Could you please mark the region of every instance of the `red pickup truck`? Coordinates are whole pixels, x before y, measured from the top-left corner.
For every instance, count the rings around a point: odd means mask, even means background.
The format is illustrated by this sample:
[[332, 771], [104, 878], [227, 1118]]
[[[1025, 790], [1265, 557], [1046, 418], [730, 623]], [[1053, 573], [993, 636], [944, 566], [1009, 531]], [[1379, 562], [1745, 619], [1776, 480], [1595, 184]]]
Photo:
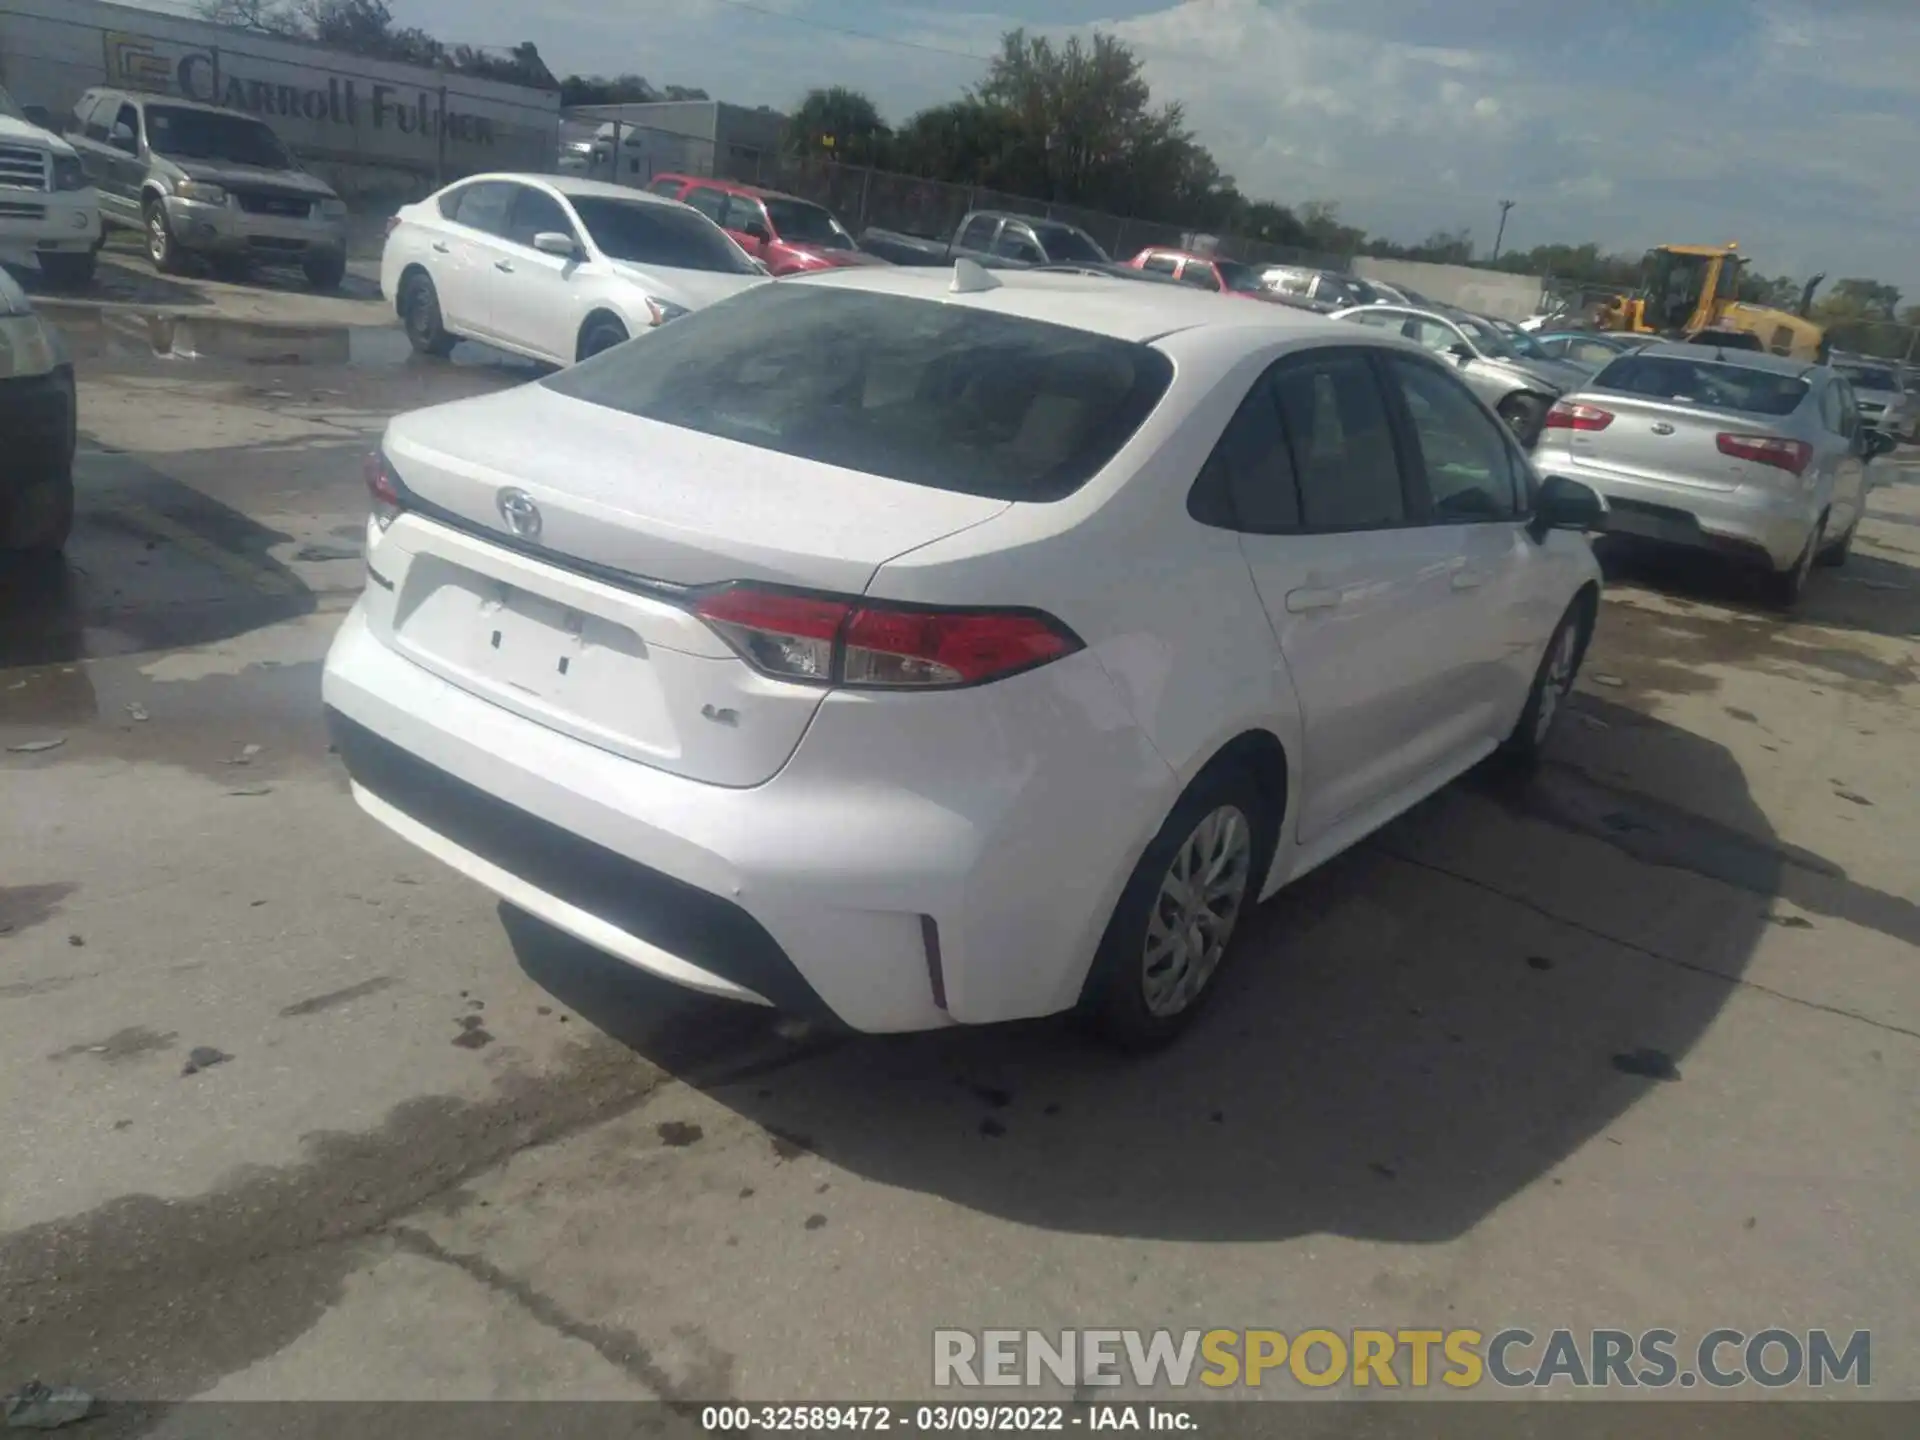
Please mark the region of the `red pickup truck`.
[[646, 188], [652, 193], [678, 200], [707, 215], [775, 276], [840, 267], [887, 263], [856, 248], [852, 237], [827, 208], [790, 195], [713, 178], [667, 173], [655, 176]]

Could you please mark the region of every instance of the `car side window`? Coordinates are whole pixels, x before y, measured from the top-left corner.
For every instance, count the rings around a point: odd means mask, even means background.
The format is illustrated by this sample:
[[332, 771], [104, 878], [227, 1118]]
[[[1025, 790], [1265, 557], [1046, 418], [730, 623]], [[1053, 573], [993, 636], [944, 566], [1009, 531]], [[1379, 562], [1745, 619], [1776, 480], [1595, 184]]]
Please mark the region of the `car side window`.
[[1170, 276], [1176, 273], [1177, 263], [1175, 257], [1164, 255], [1149, 255], [1143, 262], [1141, 268], [1152, 273]]
[[124, 126], [132, 138], [131, 141], [122, 143], [130, 146], [129, 153], [137, 151], [140, 133], [140, 120], [138, 110], [133, 104], [125, 103], [120, 106], [114, 121], [112, 130]]
[[98, 97], [85, 97], [75, 109], [76, 127], [88, 140], [103, 143], [107, 140], [109, 128], [108, 121], [111, 105], [109, 101]]
[[1303, 525], [1312, 530], [1357, 530], [1406, 524], [1405, 495], [1386, 405], [1373, 369], [1363, 354], [1349, 351], [1316, 354], [1281, 365], [1274, 379], [1294, 470], [1298, 477]]
[[987, 250], [993, 242], [997, 221], [991, 217], [976, 216], [967, 222], [961, 233], [958, 243], [963, 248], [981, 251]]
[[576, 237], [574, 226], [559, 202], [546, 192], [531, 186], [514, 186], [515, 193], [509, 210], [505, 238], [514, 243], [530, 248], [534, 246], [534, 237], [543, 232], [554, 232]]
[[717, 224], [721, 223], [728, 197], [724, 192], [705, 186], [696, 186], [684, 198], [684, 202], [704, 214]]
[[462, 226], [491, 235], [503, 235], [507, 228], [507, 216], [516, 186], [506, 182], [478, 182], [459, 192], [459, 202], [453, 219]]
[[1219, 281], [1211, 265], [1201, 261], [1187, 260], [1183, 264], [1178, 278], [1182, 283], [1206, 290], [1216, 291], [1220, 289]]
[[1413, 317], [1404, 333], [1423, 347], [1436, 353], [1445, 354], [1456, 344], [1461, 343], [1459, 334], [1449, 325], [1437, 320], [1419, 317]]
[[683, 181], [667, 179], [654, 181], [645, 188], [649, 193], [678, 200], [683, 187]]
[[749, 197], [735, 195], [729, 197], [722, 221], [723, 227], [743, 234], [752, 226], [769, 229], [767, 218], [759, 202]]
[[1026, 228], [1010, 222], [1004, 226], [992, 247], [992, 254], [1031, 263], [1042, 263], [1045, 257], [1036, 240]]
[[1835, 395], [1841, 421], [1838, 432], [1850, 438], [1858, 431], [1860, 424], [1857, 398], [1849, 381], [1843, 378], [1837, 378], [1832, 388]]
[[1375, 329], [1391, 329], [1397, 331], [1401, 328], [1402, 322], [1400, 317], [1391, 313], [1381, 314], [1369, 311], [1345, 317], [1354, 322]]
[[1280, 423], [1278, 404], [1269, 375], [1263, 375], [1242, 402], [1204, 466], [1189, 499], [1189, 513], [1201, 522], [1256, 534], [1296, 532], [1301, 526], [1300, 499], [1289, 450]]
[[1453, 376], [1419, 359], [1397, 355], [1389, 357], [1390, 372], [1397, 380], [1419, 448], [1433, 519], [1440, 524], [1513, 519], [1517, 506], [1514, 460], [1505, 431], [1482, 409], [1469, 390]]

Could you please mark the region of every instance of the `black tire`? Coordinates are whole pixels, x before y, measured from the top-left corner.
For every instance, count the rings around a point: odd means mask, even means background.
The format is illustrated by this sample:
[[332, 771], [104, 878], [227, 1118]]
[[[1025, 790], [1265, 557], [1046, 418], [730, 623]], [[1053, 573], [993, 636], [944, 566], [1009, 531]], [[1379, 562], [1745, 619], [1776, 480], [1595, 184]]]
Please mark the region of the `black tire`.
[[1496, 752], [1500, 760], [1512, 768], [1526, 770], [1537, 766], [1570, 694], [1590, 642], [1595, 616], [1592, 598], [1584, 594], [1576, 598], [1562, 616], [1543, 653], [1526, 702], [1514, 728]]
[[143, 208], [147, 254], [157, 271], [164, 274], [177, 274], [184, 268], [185, 258], [172, 232], [163, 204], [157, 199], [149, 199]]
[[584, 360], [627, 341], [630, 337], [625, 325], [616, 318], [604, 315], [591, 316], [583, 327], [577, 347], [577, 360]]
[[1822, 547], [1825, 521], [1824, 515], [1810, 534], [1800, 555], [1794, 564], [1784, 572], [1768, 572], [1764, 585], [1767, 600], [1778, 608], [1789, 609], [1796, 605], [1804, 591], [1809, 572]]
[[54, 287], [66, 289], [84, 288], [92, 283], [96, 271], [97, 249], [83, 252], [55, 252], [41, 253], [38, 257], [41, 270], [47, 282]]
[[1845, 565], [1850, 557], [1851, 548], [1859, 522], [1857, 517], [1853, 524], [1839, 540], [1820, 552], [1816, 557], [1814, 563], [1819, 566], [1827, 568], [1839, 568]]
[[332, 292], [340, 287], [346, 272], [346, 262], [344, 254], [327, 253], [317, 257], [309, 258], [303, 265], [303, 272], [310, 289], [321, 292]]
[[417, 272], [408, 276], [401, 284], [397, 307], [410, 342], [416, 353], [435, 358], [446, 358], [457, 339], [444, 328], [435, 287], [427, 275]]
[[[1225, 764], [1204, 772], [1176, 805], [1141, 858], [1120, 897], [1096, 955], [1081, 1002], [1081, 1015], [1101, 1038], [1121, 1048], [1138, 1052], [1167, 1044], [1189, 1024], [1216, 987], [1215, 980], [1258, 897], [1271, 862], [1278, 823], [1256, 778], [1239, 765]], [[1165, 892], [1177, 861], [1189, 859], [1189, 845], [1201, 842], [1202, 827], [1211, 824], [1228, 852], [1244, 856], [1238, 892], [1184, 913], [1189, 925], [1174, 914], [1179, 902]], [[1182, 939], [1181, 951], [1191, 958], [1192, 937], [1201, 938], [1203, 955], [1200, 969], [1182, 965], [1172, 950], [1177, 940], [1164, 932], [1171, 918]], [[1156, 966], [1148, 951], [1156, 923], [1163, 929], [1162, 961]], [[1179, 993], [1184, 974], [1196, 975], [1183, 999]], [[1238, 873], [1242, 862], [1234, 861], [1221, 874]], [[1210, 923], [1199, 921], [1202, 913], [1213, 916]]]
[[65, 430], [28, 442], [25, 479], [0, 489], [0, 552], [46, 557], [62, 553], [72, 531], [75, 503], [73, 465], [77, 442], [77, 418], [70, 391]]
[[1531, 450], [1539, 439], [1549, 404], [1543, 397], [1517, 393], [1501, 401], [1497, 412], [1526, 450]]

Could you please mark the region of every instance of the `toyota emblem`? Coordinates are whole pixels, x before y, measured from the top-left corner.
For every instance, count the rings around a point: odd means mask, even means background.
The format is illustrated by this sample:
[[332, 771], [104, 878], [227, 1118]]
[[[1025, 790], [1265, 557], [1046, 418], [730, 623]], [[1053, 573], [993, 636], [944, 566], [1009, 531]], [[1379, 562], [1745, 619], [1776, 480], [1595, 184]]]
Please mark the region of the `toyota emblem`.
[[508, 487], [500, 490], [496, 497], [496, 506], [508, 530], [518, 538], [529, 541], [537, 541], [541, 534], [543, 522], [541, 512], [528, 494], [519, 488]]

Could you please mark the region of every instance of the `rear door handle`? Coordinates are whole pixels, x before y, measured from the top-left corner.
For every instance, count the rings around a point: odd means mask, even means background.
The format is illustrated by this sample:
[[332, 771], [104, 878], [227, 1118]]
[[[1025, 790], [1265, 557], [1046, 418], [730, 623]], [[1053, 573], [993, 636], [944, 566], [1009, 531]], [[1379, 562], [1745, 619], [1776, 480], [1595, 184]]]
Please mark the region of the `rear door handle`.
[[433, 242], [431, 248], [435, 253], [444, 254], [450, 253], [450, 248], [445, 242]]
[[504, 259], [495, 261], [494, 268], [502, 272], [511, 273], [514, 268], [511, 262]]
[[1287, 612], [1297, 614], [1337, 608], [1341, 602], [1340, 590], [1329, 588], [1306, 587], [1288, 591], [1285, 597]]
[[1455, 591], [1469, 591], [1479, 588], [1484, 582], [1484, 577], [1478, 572], [1468, 569], [1454, 571], [1450, 578], [1450, 588]]

